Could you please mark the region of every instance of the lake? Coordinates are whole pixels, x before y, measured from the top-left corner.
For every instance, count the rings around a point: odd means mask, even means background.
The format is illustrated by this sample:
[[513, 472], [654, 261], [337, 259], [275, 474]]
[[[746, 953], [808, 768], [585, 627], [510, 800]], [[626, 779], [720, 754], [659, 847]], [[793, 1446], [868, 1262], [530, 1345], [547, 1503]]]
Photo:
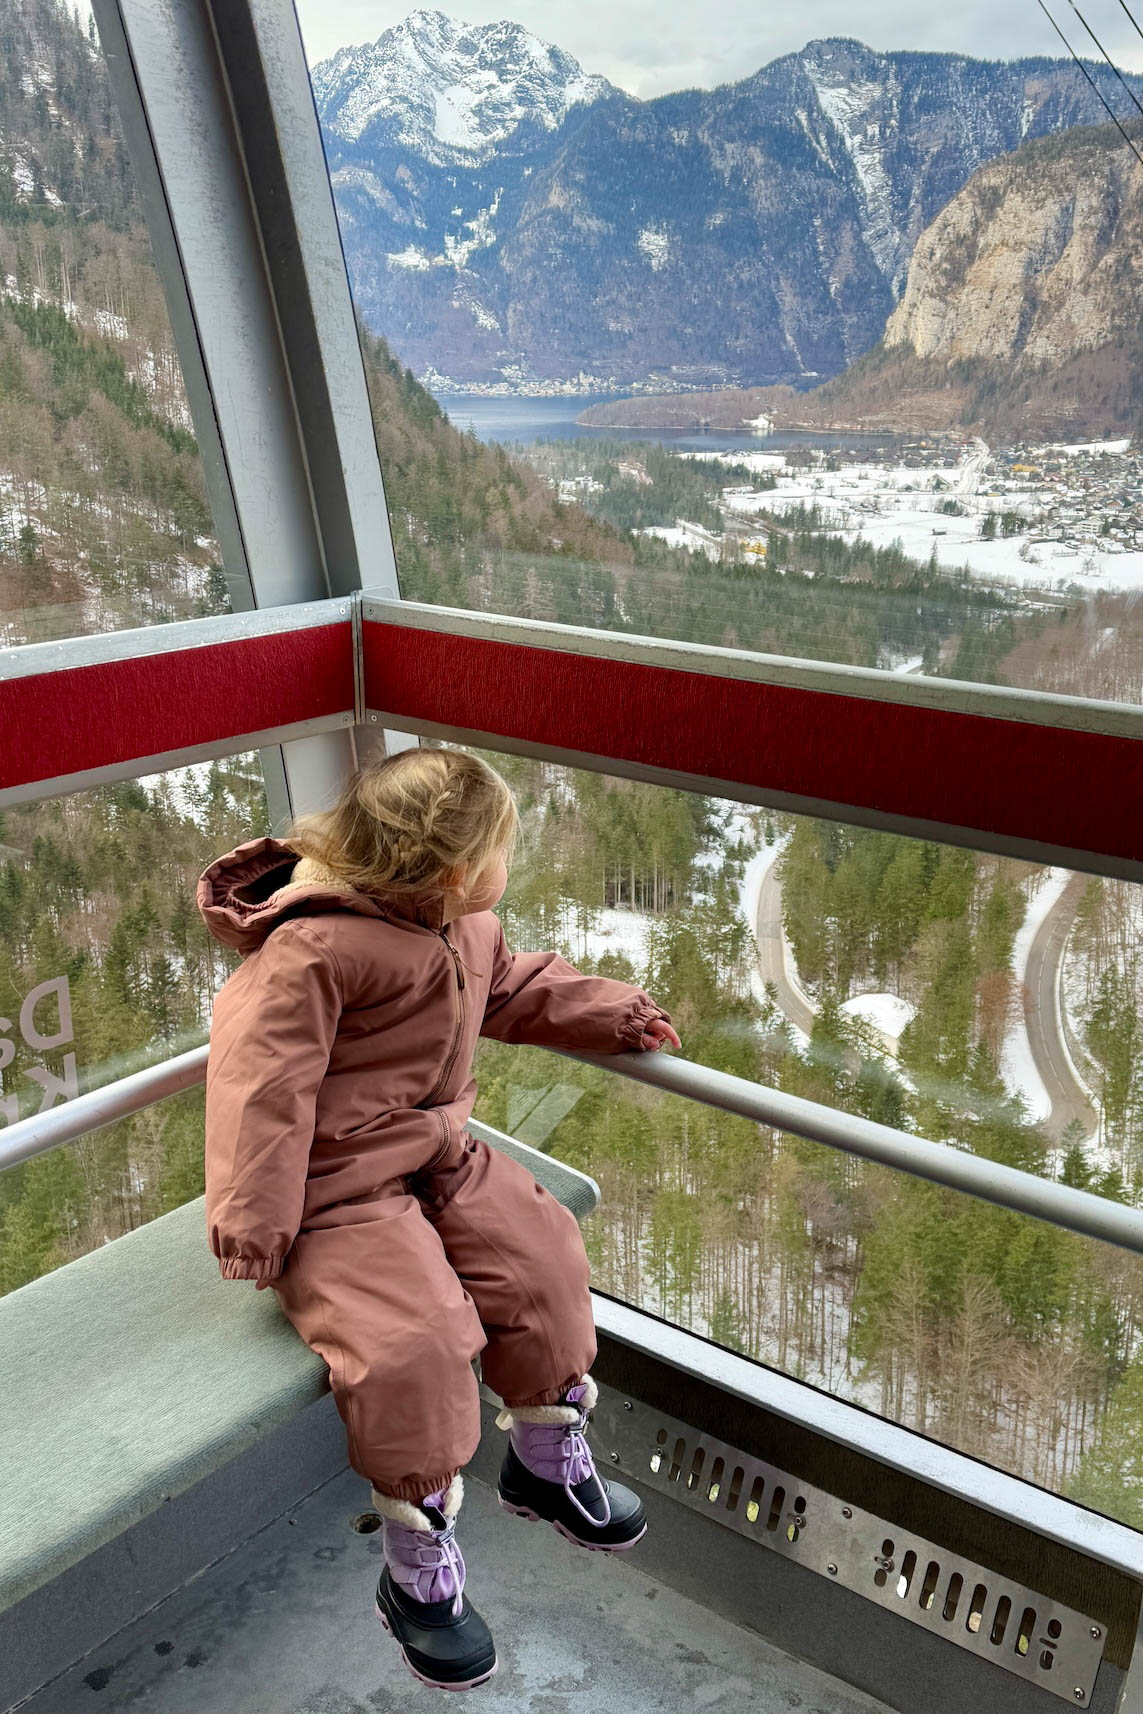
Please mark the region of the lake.
[[589, 438], [657, 442], [685, 451], [758, 451], [808, 447], [874, 451], [899, 445], [901, 437], [873, 434], [817, 433], [806, 431], [781, 431], [763, 435], [746, 430], [700, 431], [581, 426], [574, 419], [590, 405], [608, 402], [627, 395], [563, 397], [504, 397], [449, 393], [434, 395], [458, 430], [472, 429], [483, 442], [532, 443], [538, 440]]

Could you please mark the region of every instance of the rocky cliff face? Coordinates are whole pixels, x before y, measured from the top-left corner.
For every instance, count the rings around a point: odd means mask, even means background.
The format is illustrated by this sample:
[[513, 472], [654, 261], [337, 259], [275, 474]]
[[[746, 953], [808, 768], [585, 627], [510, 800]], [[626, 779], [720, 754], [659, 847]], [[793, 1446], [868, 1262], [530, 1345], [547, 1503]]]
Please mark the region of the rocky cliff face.
[[1137, 432], [1143, 407], [1143, 167], [1115, 128], [1107, 126], [1035, 142], [979, 171], [918, 240], [901, 303], [889, 321], [883, 342], [843, 376], [797, 404], [779, 405], [779, 414], [808, 416], [812, 421], [977, 430], [1009, 440], [1032, 436]]
[[1143, 277], [1138, 269], [1143, 252], [1143, 169], [1115, 130], [1109, 127], [1030, 147], [982, 169], [926, 230], [916, 246], [903, 299], [887, 325], [884, 342], [888, 352], [908, 351], [920, 359], [1000, 361], [1030, 368], [1061, 365], [1076, 355], [1125, 339], [1139, 327]]
[[367, 49], [347, 50], [315, 70], [314, 80], [355, 293], [364, 316], [418, 373], [505, 391], [689, 388], [830, 377], [877, 341], [900, 296], [913, 248], [921, 232], [982, 164], [1036, 137], [1103, 117], [1097, 100], [1070, 63], [1044, 60], [989, 64], [951, 55], [875, 53], [853, 40], [817, 41], [735, 85], [637, 102], [584, 73], [575, 61], [510, 25], [463, 29], [439, 13], [418, 13]]

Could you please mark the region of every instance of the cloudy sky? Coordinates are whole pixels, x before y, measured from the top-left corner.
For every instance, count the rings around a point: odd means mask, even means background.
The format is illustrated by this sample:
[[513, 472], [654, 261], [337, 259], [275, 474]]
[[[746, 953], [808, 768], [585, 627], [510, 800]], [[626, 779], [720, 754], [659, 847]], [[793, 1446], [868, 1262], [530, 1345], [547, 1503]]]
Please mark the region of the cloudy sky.
[[[803, 0], [796, 5], [769, 0], [590, 0], [435, 0], [439, 9], [473, 24], [508, 17], [574, 54], [589, 71], [600, 73], [635, 95], [648, 96], [695, 85], [710, 86], [741, 77], [816, 36], [852, 35], [879, 49], [951, 50], [994, 59], [1065, 52], [1035, 0], [850, 0]], [[341, 46], [371, 41], [415, 7], [401, 0], [296, 0], [311, 64], [327, 57]], [[1088, 22], [1118, 63], [1143, 72], [1143, 44], [1117, 0], [1078, 0]], [[1097, 54], [1067, 0], [1046, 0], [1078, 52]], [[1143, 26], [1143, 0], [1126, 0]]]

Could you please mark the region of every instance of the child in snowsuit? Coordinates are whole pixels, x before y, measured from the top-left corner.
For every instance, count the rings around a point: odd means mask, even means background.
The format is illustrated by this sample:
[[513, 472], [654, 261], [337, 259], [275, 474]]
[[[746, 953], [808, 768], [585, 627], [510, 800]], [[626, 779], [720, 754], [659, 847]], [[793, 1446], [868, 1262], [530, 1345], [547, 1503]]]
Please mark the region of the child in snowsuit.
[[485, 1681], [496, 1668], [492, 1636], [464, 1594], [465, 1566], [454, 1536], [465, 1466], [481, 1437], [475, 1359], [504, 1403], [509, 1442], [498, 1486], [502, 1505], [523, 1517], [546, 1519], [573, 1542], [610, 1552], [631, 1547], [647, 1528], [638, 1496], [597, 1474], [583, 1431], [596, 1394], [589, 1370], [596, 1351], [585, 1251], [575, 1218], [516, 1162], [465, 1132], [477, 1092], [470, 1068], [477, 1037], [606, 1053], [680, 1045], [667, 1015], [638, 987], [578, 973], [555, 953], [511, 955], [492, 907], [502, 895], [518, 817], [506, 782], [478, 758], [459, 751], [413, 748], [359, 773], [332, 810], [302, 820], [286, 840], [256, 839], [210, 866], [199, 883], [199, 907], [213, 936], [245, 955], [216, 1000], [206, 1088], [206, 1207], [209, 1241], [224, 1277], [273, 1287], [286, 1316], [327, 1364], [353, 1467], [371, 1482], [373, 1504], [384, 1520], [385, 1566], [377, 1593], [377, 1611], [421, 1681], [454, 1690]]

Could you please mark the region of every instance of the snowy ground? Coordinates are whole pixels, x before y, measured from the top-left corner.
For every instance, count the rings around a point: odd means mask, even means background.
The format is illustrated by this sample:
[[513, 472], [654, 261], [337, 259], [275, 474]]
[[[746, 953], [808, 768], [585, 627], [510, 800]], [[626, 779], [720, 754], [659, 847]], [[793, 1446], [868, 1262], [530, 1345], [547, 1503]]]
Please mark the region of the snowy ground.
[[[989, 511], [1034, 512], [1041, 503], [1028, 489], [978, 496], [957, 491], [961, 474], [955, 466], [929, 470], [851, 466], [840, 472], [779, 477], [776, 490], [751, 496], [726, 497], [727, 509], [745, 516], [766, 509], [778, 517], [798, 507], [818, 507], [827, 528], [851, 543], [861, 538], [878, 547], [898, 546], [910, 557], [926, 563], [933, 553], [942, 567], [952, 570], [966, 567], [981, 580], [1056, 591], [1073, 584], [1084, 589], [1143, 589], [1143, 551], [1130, 551], [1097, 537], [1078, 545], [1067, 540], [1037, 540], [1035, 530], [986, 542], [980, 538], [980, 518]], [[939, 511], [942, 502], [951, 498], [966, 508], [966, 516], [952, 516]]]
[[[982, 581], [1059, 592], [1073, 585], [1082, 590], [1131, 590], [1143, 588], [1143, 552], [1095, 535], [1088, 539], [1064, 528], [1065, 540], [1043, 540], [1034, 521], [1049, 503], [1062, 503], [1083, 510], [1083, 491], [1048, 487], [1041, 481], [988, 474], [988, 449], [978, 442], [959, 462], [921, 468], [863, 463], [845, 464], [839, 471], [790, 471], [782, 453], [682, 454], [714, 462], [746, 464], [755, 474], [774, 474], [778, 486], [768, 491], [724, 490], [723, 503], [729, 514], [747, 519], [765, 510], [779, 516], [798, 507], [818, 507], [827, 529], [851, 543], [862, 538], [877, 547], [899, 546], [910, 557], [926, 563], [934, 552], [939, 565], [952, 571], [965, 568]], [[1017, 512], [1029, 519], [1029, 529], [1019, 534], [986, 542], [980, 538], [981, 518], [988, 512]], [[1074, 457], [1123, 454], [1127, 441], [1077, 444], [1050, 449]], [[938, 510], [948, 500], [957, 501], [966, 515], [956, 517]]]
[[854, 996], [844, 1002], [839, 1009], [844, 1014], [860, 1020], [869, 1025], [884, 1042], [888, 1051], [895, 1056], [900, 1035], [916, 1015], [916, 1009], [909, 1001], [889, 993], [868, 993]]
[[1130, 439], [1123, 439], [1069, 444], [1059, 443], [1048, 443], [1044, 448], [1035, 449], [1037, 453], [1051, 451], [1064, 453], [1070, 456], [1082, 455], [1121, 454], [1126, 453], [1131, 444]]
[[670, 546], [704, 552], [710, 559], [716, 561], [720, 558], [721, 538], [697, 524], [679, 518], [674, 526], [651, 526], [638, 530], [633, 533], [658, 538]]
[[642, 971], [647, 955], [647, 941], [652, 919], [647, 915], [623, 908], [604, 908], [593, 914], [596, 926], [583, 937], [587, 956], [598, 958], [608, 953], [618, 953], [627, 957], [638, 971]]
[[698, 460], [729, 466], [744, 467], [757, 474], [772, 474], [784, 470], [787, 465], [787, 455], [782, 452], [740, 451], [730, 452], [682, 451], [675, 455], [683, 459]]

